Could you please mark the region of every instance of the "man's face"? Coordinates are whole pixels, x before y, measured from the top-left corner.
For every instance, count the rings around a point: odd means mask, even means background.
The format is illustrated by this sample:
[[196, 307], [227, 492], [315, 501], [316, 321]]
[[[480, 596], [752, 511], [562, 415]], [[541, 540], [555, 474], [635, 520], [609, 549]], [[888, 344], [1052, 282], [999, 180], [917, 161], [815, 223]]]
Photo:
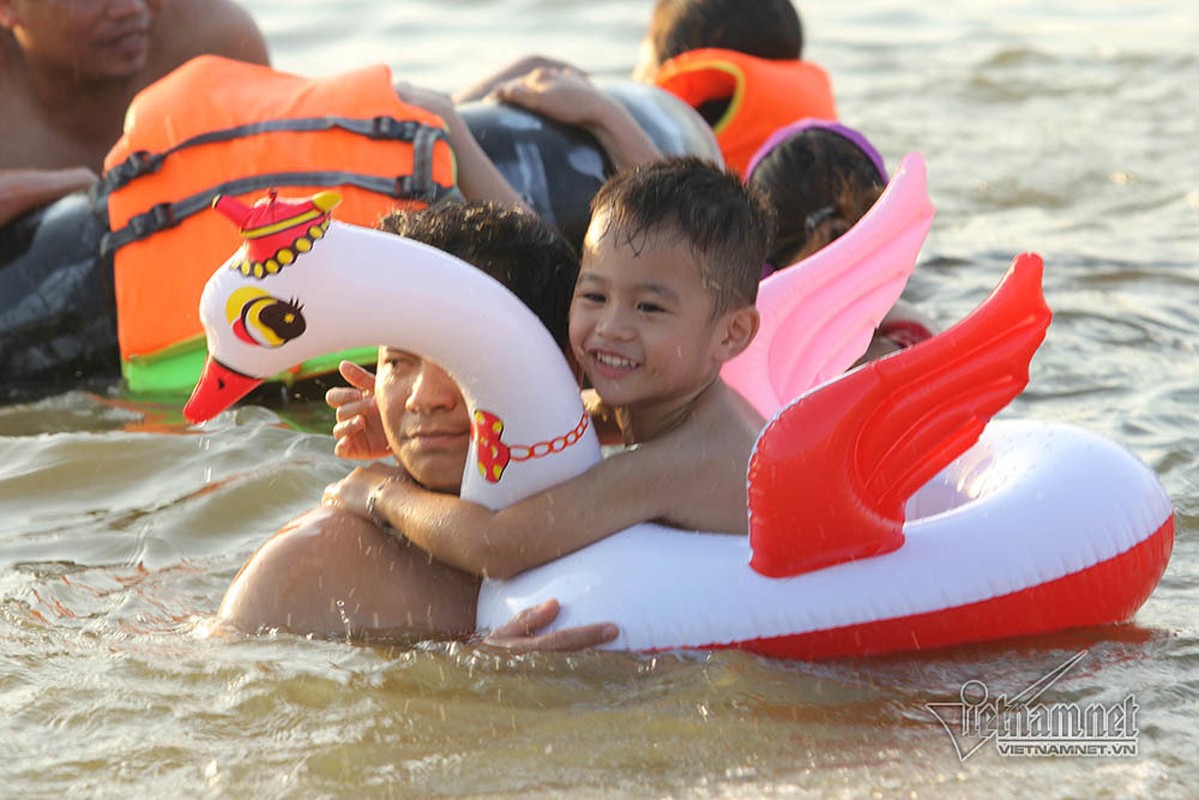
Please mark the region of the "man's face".
[[467, 406], [455, 382], [438, 366], [406, 351], [380, 347], [375, 387], [375, 395], [386, 435], [392, 451], [411, 477], [431, 490], [459, 493], [469, 446], [471, 425]]
[[32, 65], [46, 69], [69, 72], [75, 81], [122, 79], [134, 77], [144, 68], [148, 58], [152, 25], [162, 0], [0, 0], [0, 22], [12, 31]]

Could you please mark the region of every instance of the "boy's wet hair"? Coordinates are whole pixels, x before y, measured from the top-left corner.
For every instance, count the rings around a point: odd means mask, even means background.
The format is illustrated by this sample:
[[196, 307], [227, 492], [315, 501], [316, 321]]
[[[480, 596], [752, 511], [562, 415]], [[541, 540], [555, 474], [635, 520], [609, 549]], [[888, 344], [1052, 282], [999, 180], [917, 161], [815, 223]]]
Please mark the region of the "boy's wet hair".
[[616, 231], [632, 244], [650, 235], [677, 236], [687, 244], [702, 269], [702, 279], [714, 298], [713, 318], [729, 309], [754, 303], [770, 236], [770, 213], [760, 193], [744, 185], [736, 174], [700, 158], [689, 156], [656, 160], [622, 172], [604, 184], [591, 202], [593, 219], [605, 213], [607, 228], [601, 235]]
[[477, 201], [443, 203], [421, 210], [396, 210], [380, 219], [377, 228], [435, 247], [475, 266], [502, 283], [536, 314], [565, 353], [569, 351], [568, 324], [569, 307], [578, 271], [578, 257], [574, 250], [557, 230], [532, 213], [496, 203]]
[[867, 155], [850, 140], [830, 130], [811, 128], [787, 139], [769, 151], [751, 171], [747, 182], [765, 196], [774, 212], [775, 226], [767, 262], [776, 269], [791, 265], [802, 256], [809, 255], [842, 235], [860, 219], [877, 200], [885, 187], [886, 179]]
[[803, 30], [798, 12], [790, 0], [657, 0], [650, 27], [649, 37], [660, 64], [690, 50], [705, 48], [720, 48], [772, 60], [790, 60], [802, 58]]

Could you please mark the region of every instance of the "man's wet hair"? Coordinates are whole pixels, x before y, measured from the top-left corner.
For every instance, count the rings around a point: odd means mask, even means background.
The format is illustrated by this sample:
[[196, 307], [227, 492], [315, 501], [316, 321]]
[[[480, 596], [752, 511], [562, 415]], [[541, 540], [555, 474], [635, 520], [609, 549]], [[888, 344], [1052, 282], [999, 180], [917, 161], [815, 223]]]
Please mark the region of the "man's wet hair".
[[654, 237], [672, 237], [685, 243], [700, 265], [705, 286], [714, 294], [713, 317], [731, 308], [754, 304], [770, 236], [770, 213], [760, 193], [744, 185], [737, 174], [700, 158], [689, 156], [658, 160], [624, 171], [604, 184], [591, 202], [593, 221], [604, 214], [606, 227], [598, 235], [618, 235], [630, 245], [639, 248]]

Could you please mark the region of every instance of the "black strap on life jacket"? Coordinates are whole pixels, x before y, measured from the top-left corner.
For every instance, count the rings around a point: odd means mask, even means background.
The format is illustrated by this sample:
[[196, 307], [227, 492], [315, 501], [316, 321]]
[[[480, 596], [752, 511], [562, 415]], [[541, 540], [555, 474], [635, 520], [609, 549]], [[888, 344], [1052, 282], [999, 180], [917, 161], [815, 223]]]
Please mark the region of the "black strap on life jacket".
[[397, 199], [422, 201], [431, 204], [445, 197], [458, 195], [456, 187], [440, 185], [433, 180], [434, 146], [438, 140], [449, 140], [445, 130], [413, 120], [400, 120], [390, 117], [359, 119], [335, 117], [318, 117], [266, 121], [200, 134], [159, 153], [137, 151], [105, 173], [100, 183], [100, 193], [105, 196], [137, 179], [158, 172], [168, 157], [188, 148], [269, 132], [314, 132], [338, 128], [370, 138], [411, 142], [413, 149], [413, 168], [411, 174], [387, 177], [340, 171], [302, 171], [253, 175], [220, 183], [174, 203], [160, 203], [130, 218], [124, 227], [106, 234], [101, 241], [101, 253], [107, 255], [126, 245], [171, 227], [208, 208], [217, 194], [238, 194], [283, 186], [311, 186], [328, 187], [347, 185]]

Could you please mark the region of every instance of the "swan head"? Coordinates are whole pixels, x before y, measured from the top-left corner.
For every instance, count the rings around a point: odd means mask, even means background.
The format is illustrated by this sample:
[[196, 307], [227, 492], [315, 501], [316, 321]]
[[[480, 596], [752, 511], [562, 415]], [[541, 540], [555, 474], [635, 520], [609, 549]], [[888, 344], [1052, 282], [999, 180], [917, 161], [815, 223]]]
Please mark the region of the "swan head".
[[184, 417], [193, 424], [208, 420], [240, 399], [281, 368], [275, 361], [287, 361], [282, 369], [302, 359], [272, 356], [270, 352], [300, 338], [308, 328], [301, 299], [284, 293], [283, 285], [295, 286], [298, 276], [292, 266], [324, 239], [332, 222], [331, 212], [342, 200], [336, 192], [326, 191], [307, 198], [280, 198], [274, 190], [249, 206], [230, 196], [217, 196], [212, 206], [239, 228], [243, 240], [240, 249], [208, 280], [201, 301], [201, 317], [208, 335], [209, 352], [202, 374], [184, 409]]

